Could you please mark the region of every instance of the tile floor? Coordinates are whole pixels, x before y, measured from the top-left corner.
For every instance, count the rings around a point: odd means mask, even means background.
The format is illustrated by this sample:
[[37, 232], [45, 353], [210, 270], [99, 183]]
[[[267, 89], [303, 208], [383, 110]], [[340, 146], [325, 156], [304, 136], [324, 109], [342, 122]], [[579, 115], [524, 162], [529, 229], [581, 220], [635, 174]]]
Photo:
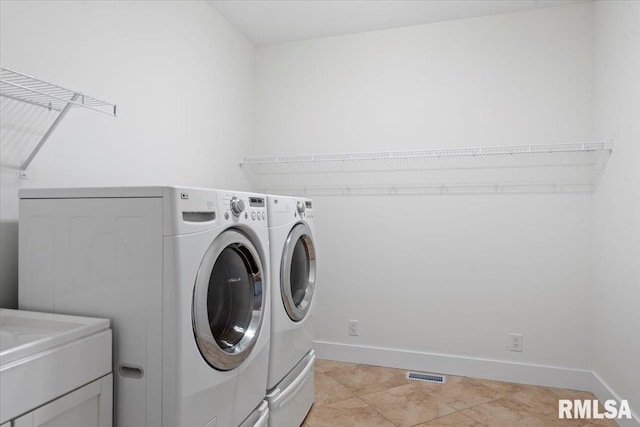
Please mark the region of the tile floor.
[[486, 426], [507, 427], [618, 426], [613, 420], [558, 420], [558, 399], [595, 399], [591, 393], [462, 377], [448, 376], [445, 384], [438, 384], [406, 380], [404, 370], [324, 360], [316, 360], [315, 379], [316, 389], [315, 402], [302, 427], [424, 427], [431, 426], [476, 427]]

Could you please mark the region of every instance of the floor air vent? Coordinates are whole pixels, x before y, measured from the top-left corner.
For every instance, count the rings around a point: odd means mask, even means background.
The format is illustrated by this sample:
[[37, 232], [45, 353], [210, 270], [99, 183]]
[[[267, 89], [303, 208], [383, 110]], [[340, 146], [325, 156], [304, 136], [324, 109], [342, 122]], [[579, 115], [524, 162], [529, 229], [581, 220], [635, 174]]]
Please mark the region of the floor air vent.
[[406, 379], [421, 381], [439, 383], [446, 383], [446, 377], [442, 375], [426, 373], [414, 372], [407, 372], [406, 377], [408, 378]]

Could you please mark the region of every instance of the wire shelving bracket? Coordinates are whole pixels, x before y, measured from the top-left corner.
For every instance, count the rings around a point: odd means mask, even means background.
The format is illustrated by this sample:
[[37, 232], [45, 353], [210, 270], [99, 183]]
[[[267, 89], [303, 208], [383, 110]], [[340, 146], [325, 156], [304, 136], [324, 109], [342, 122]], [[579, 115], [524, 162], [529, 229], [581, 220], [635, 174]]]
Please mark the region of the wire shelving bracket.
[[613, 149], [613, 141], [601, 141], [568, 144], [465, 148], [385, 152], [370, 152], [290, 156], [240, 157], [240, 167], [254, 190], [264, 193], [278, 193], [296, 195], [437, 194], [486, 193], [535, 193], [591, 192], [595, 190], [608, 158]]
[[29, 153], [19, 166], [22, 178], [27, 178], [26, 170], [51, 135], [72, 108], [81, 107], [116, 117], [117, 111], [116, 105], [87, 95], [81, 92], [65, 88], [13, 70], [0, 66], [0, 97], [2, 101], [1, 116], [3, 146], [14, 146], [37, 141]]

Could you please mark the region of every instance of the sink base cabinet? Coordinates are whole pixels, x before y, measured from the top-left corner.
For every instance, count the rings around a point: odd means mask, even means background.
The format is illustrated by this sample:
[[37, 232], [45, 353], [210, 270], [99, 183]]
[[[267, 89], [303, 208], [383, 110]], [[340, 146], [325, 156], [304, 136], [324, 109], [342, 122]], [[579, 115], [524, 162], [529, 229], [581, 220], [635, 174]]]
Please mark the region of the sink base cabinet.
[[112, 427], [113, 411], [113, 396], [112, 373], [101, 378], [54, 400], [0, 427], [8, 426], [13, 427]]

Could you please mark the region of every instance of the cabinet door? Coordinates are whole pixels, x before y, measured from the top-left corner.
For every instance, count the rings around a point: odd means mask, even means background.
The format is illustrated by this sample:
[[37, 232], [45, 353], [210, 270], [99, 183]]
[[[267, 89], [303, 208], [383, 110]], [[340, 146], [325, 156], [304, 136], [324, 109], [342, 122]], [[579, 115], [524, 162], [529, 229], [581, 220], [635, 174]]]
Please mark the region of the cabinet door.
[[110, 374], [59, 398], [13, 421], [15, 427], [112, 427], [112, 375]]

